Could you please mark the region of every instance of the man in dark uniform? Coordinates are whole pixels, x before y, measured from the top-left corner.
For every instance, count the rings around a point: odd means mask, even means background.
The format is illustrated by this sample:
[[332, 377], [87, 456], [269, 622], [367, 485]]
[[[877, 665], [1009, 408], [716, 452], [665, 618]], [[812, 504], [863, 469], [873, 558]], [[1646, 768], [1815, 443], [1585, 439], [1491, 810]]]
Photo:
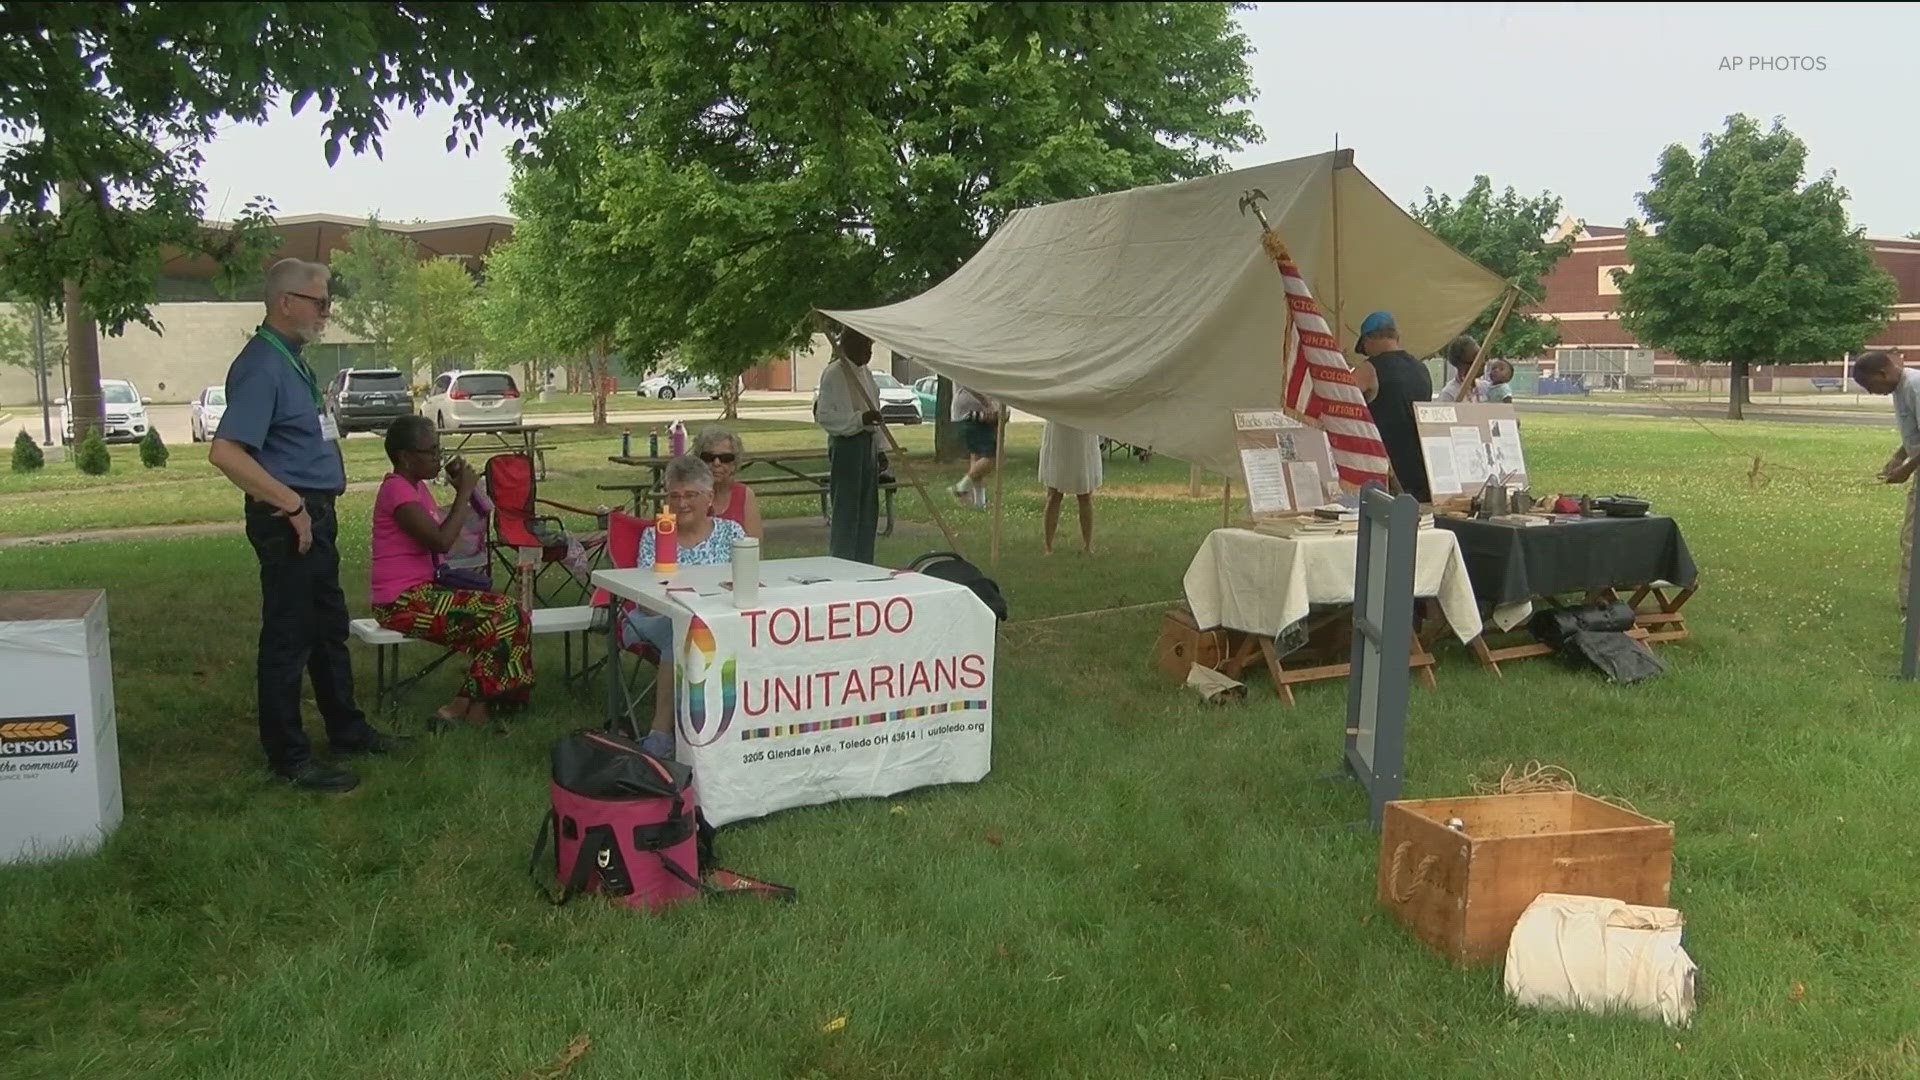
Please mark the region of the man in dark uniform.
[[1432, 401], [1432, 381], [1425, 365], [1401, 349], [1397, 328], [1389, 311], [1377, 311], [1368, 315], [1362, 323], [1354, 350], [1365, 359], [1355, 367], [1356, 380], [1365, 395], [1400, 490], [1412, 495], [1421, 503], [1431, 503], [1431, 494], [1413, 411], [1414, 404]]
[[226, 382], [227, 409], [214, 435], [208, 460], [245, 494], [245, 526], [259, 563], [263, 616], [257, 654], [257, 703], [260, 734], [270, 769], [293, 785], [312, 790], [344, 793], [359, 783], [353, 772], [313, 760], [301, 719], [302, 677], [310, 677], [332, 750], [338, 753], [388, 753], [408, 740], [374, 730], [356, 704], [347, 642], [349, 614], [340, 584], [335, 500], [345, 489], [344, 467], [332, 418], [323, 413], [318, 382], [302, 355], [303, 346], [319, 338], [330, 312], [328, 267], [288, 258], [275, 264], [266, 275], [266, 319], [231, 365]]

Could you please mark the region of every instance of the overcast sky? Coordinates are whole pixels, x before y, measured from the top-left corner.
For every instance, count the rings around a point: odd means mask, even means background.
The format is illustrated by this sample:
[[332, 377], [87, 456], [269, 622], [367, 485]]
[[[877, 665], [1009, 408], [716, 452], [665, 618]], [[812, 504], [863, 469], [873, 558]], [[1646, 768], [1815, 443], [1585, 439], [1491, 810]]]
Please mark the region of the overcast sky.
[[[1529, 194], [1545, 190], [1563, 197], [1566, 211], [1596, 224], [1618, 224], [1632, 214], [1661, 148], [1675, 141], [1691, 148], [1740, 110], [1767, 121], [1778, 115], [1810, 146], [1809, 180], [1831, 168], [1851, 194], [1850, 214], [1874, 236], [1898, 236], [1920, 228], [1920, 140], [1914, 139], [1914, 47], [1920, 44], [1920, 8], [1904, 5], [1338, 4], [1261, 6], [1240, 16], [1254, 47], [1255, 114], [1267, 140], [1233, 156], [1235, 166], [1280, 160], [1330, 149], [1336, 133], [1371, 179], [1403, 205], [1426, 189], [1459, 194], [1477, 172]], [[313, 114], [230, 128], [207, 152], [208, 216], [224, 218], [255, 193], [272, 198], [282, 216], [312, 212], [434, 219], [505, 213], [507, 134], [494, 133], [472, 157], [444, 151], [449, 111], [395, 117], [382, 159], [345, 157], [330, 170], [321, 158], [320, 120]], [[1755, 57], [1769, 58], [1774, 69], [1754, 69]]]

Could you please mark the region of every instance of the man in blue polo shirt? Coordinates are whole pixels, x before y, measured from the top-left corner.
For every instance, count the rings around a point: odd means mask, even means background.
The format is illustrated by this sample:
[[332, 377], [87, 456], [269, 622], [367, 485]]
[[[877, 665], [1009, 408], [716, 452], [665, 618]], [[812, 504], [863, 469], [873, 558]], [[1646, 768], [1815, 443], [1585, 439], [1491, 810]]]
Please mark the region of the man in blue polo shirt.
[[332, 749], [337, 753], [388, 753], [407, 740], [375, 730], [357, 706], [347, 644], [349, 615], [339, 578], [335, 500], [345, 489], [344, 465], [332, 419], [323, 415], [318, 382], [300, 352], [320, 336], [331, 310], [328, 267], [288, 258], [271, 266], [266, 279], [266, 319], [232, 363], [226, 381], [226, 410], [212, 440], [209, 461], [245, 493], [245, 525], [260, 566], [262, 617], [257, 659], [257, 705], [261, 738], [271, 770], [299, 788], [344, 793], [359, 783], [353, 772], [313, 760], [301, 718], [301, 676], [310, 676]]

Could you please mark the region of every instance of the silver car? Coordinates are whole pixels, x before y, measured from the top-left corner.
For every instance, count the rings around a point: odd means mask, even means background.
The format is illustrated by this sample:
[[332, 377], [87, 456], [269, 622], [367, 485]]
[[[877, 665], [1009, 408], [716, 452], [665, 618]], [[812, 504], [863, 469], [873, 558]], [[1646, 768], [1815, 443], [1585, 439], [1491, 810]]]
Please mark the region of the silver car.
[[522, 403], [519, 390], [511, 375], [500, 371], [448, 371], [435, 377], [428, 397], [421, 403], [420, 412], [434, 420], [437, 428], [444, 431], [465, 428], [510, 427], [519, 425], [522, 420]]
[[218, 429], [225, 410], [225, 389], [223, 385], [204, 387], [190, 406], [190, 434], [193, 442], [208, 442]]

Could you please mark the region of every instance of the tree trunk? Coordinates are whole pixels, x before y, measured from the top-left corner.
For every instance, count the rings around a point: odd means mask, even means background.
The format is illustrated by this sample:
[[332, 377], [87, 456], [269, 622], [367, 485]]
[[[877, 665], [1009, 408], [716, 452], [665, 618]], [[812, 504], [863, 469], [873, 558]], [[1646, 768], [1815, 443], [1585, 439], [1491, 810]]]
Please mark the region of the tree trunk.
[[949, 420], [955, 388], [950, 380], [943, 376], [938, 379], [936, 386], [936, 411], [934, 419], [934, 462], [941, 463], [957, 460], [962, 452], [959, 428]]
[[721, 419], [726, 420], [738, 420], [738, 408], [742, 390], [741, 378], [735, 377], [729, 381], [723, 380], [721, 384], [720, 401], [723, 412]]
[[596, 427], [604, 427], [607, 423], [608, 373], [607, 350], [604, 344], [594, 346], [590, 366], [592, 382], [593, 404], [593, 422]]
[[1729, 403], [1728, 420], [1743, 420], [1743, 405], [1747, 400], [1748, 362], [1743, 360], [1732, 361], [1729, 391]]
[[65, 284], [65, 321], [68, 363], [68, 410], [73, 426], [72, 438], [75, 446], [91, 431], [102, 427], [103, 418], [98, 351], [97, 326], [82, 301], [79, 281], [69, 279]]

